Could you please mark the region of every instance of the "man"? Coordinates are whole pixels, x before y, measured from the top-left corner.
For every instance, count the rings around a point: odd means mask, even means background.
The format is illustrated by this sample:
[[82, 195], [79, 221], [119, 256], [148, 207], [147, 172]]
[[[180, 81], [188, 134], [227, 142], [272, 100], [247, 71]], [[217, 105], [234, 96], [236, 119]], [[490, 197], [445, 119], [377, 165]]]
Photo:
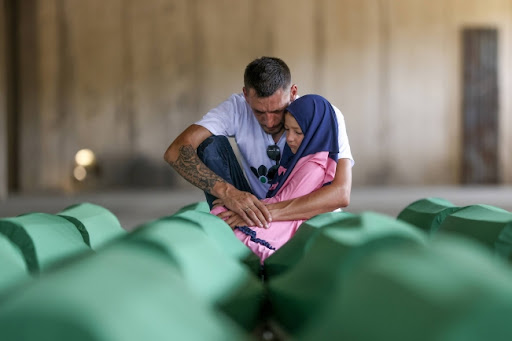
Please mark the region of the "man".
[[[220, 215], [231, 226], [242, 220], [250, 226], [268, 227], [268, 222], [275, 220], [291, 220], [308, 219], [318, 214], [348, 206], [350, 199], [353, 161], [347, 136], [343, 116], [338, 109], [334, 108], [337, 115], [340, 152], [335, 177], [332, 183], [310, 194], [295, 199], [267, 205], [263, 204], [259, 199], [264, 198], [278, 163], [285, 144], [284, 127], [284, 115], [286, 107], [297, 98], [298, 88], [291, 81], [291, 75], [288, 67], [281, 59], [270, 57], [262, 57], [252, 62], [245, 68], [243, 94], [236, 94], [206, 114], [203, 119], [190, 126], [173, 141], [165, 153], [164, 158], [176, 171], [188, 181], [205, 192], [210, 207], [216, 204], [224, 205], [228, 210]], [[242, 157], [242, 164], [245, 172], [246, 180], [226, 137], [234, 136]]]

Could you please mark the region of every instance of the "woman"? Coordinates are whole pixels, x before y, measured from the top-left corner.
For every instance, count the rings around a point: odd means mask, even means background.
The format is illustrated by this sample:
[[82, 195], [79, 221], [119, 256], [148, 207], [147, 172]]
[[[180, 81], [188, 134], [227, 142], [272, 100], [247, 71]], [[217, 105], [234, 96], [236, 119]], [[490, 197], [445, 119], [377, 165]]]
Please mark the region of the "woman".
[[[335, 113], [330, 103], [323, 97], [316, 95], [306, 95], [297, 99], [288, 106], [285, 116], [285, 130], [287, 143], [284, 149], [282, 159], [278, 170], [278, 174], [263, 201], [267, 203], [274, 203], [299, 197], [312, 192], [328, 184], [333, 180], [336, 169], [337, 155], [339, 150], [338, 143], [338, 126]], [[288, 241], [296, 232], [303, 220], [296, 220], [292, 221], [278, 221], [270, 223], [268, 229], [256, 227], [238, 226], [234, 229], [235, 235], [255, 253], [259, 256], [262, 262]], [[226, 209], [223, 207], [215, 207], [210, 213], [217, 215]]]

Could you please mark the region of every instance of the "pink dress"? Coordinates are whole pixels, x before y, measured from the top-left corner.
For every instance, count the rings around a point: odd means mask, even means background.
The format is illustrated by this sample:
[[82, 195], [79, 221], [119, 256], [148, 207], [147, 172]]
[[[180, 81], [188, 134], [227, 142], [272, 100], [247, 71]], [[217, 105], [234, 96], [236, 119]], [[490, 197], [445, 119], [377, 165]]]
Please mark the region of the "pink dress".
[[[308, 155], [300, 159], [277, 194], [274, 197], [261, 200], [266, 203], [273, 203], [293, 199], [310, 193], [322, 187], [324, 184], [333, 180], [336, 169], [336, 162], [330, 158], [328, 152], [319, 152], [319, 153]], [[235, 235], [256, 254], [260, 257], [262, 263], [267, 258], [288, 241], [296, 232], [304, 220], [295, 220], [291, 221], [277, 221], [270, 223], [268, 229], [256, 227], [241, 228], [253, 235], [249, 235], [238, 228], [234, 230]], [[216, 215], [227, 210], [223, 207], [216, 207], [210, 212]], [[280, 174], [286, 170], [281, 167], [278, 171]]]

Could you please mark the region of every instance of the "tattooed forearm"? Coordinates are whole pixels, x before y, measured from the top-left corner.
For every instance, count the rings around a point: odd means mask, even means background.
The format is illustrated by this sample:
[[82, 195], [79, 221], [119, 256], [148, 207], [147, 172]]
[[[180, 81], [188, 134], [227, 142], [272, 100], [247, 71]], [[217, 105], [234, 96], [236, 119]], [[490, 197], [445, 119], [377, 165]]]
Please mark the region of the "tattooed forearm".
[[213, 172], [205, 165], [199, 159], [194, 149], [191, 145], [184, 145], [179, 148], [179, 155], [175, 162], [170, 162], [170, 165], [182, 176], [188, 181], [195, 186], [206, 192], [210, 193], [217, 182], [225, 182], [224, 180]]

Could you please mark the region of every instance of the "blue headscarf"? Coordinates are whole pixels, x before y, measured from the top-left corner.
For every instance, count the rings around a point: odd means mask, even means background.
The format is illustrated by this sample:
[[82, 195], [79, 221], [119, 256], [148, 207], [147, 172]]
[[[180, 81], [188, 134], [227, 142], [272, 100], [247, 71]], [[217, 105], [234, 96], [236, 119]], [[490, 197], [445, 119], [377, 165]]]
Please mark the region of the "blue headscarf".
[[303, 157], [309, 155], [324, 151], [329, 152], [329, 157], [336, 162], [339, 151], [338, 136], [338, 124], [335, 112], [331, 104], [324, 97], [317, 95], [305, 95], [292, 102], [286, 109], [295, 119], [299, 125], [304, 135], [303, 140], [295, 155], [286, 143], [282, 156], [280, 166], [287, 170], [283, 173], [278, 171], [277, 175], [272, 182], [272, 184], [277, 183], [278, 186], [268, 191], [266, 197], [269, 198], [277, 194], [277, 193], [286, 180], [298, 161]]

